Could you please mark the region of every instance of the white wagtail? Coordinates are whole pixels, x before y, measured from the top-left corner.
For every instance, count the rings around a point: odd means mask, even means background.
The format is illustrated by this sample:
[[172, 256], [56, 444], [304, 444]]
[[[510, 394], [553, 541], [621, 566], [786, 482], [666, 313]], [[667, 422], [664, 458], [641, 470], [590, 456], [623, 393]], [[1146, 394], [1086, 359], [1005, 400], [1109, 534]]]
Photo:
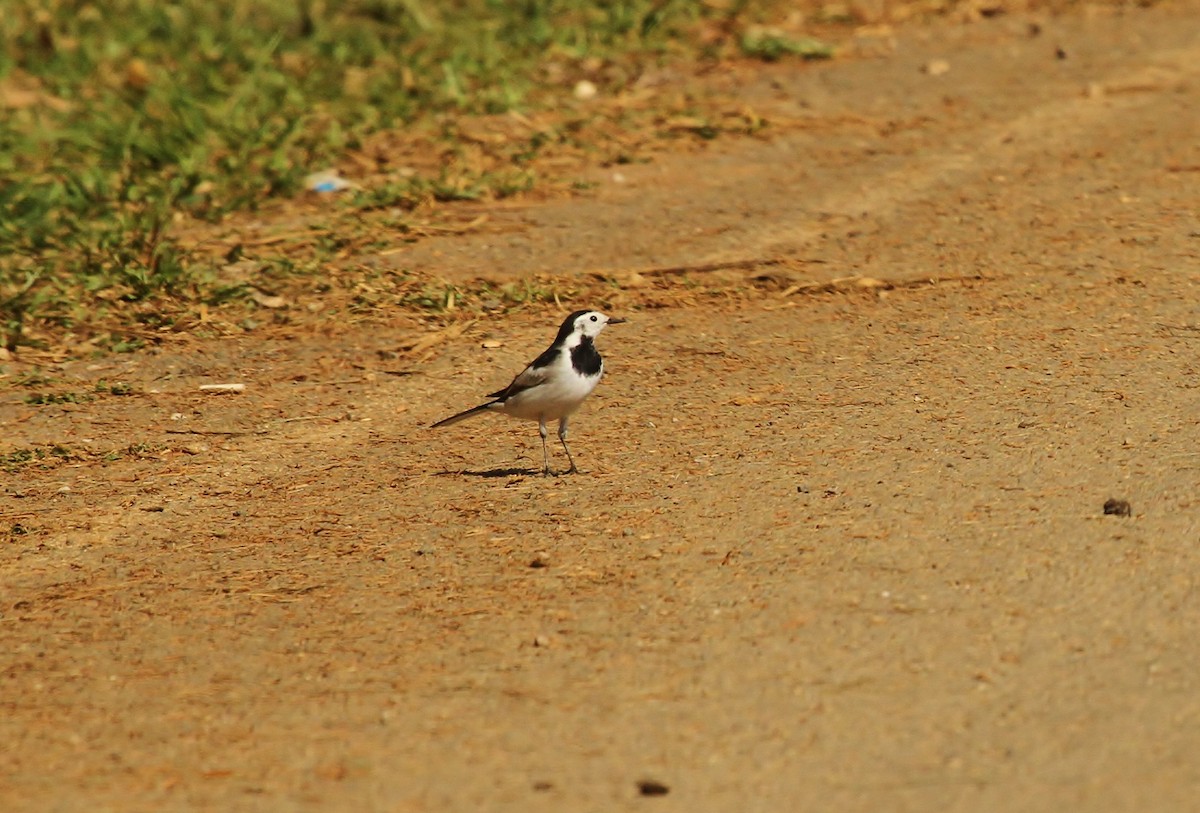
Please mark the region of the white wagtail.
[[576, 473], [577, 469], [567, 443], [568, 420], [597, 385], [603, 373], [603, 359], [595, 347], [594, 338], [609, 324], [623, 323], [625, 319], [609, 317], [597, 311], [581, 310], [570, 314], [562, 324], [553, 343], [504, 388], [488, 395], [488, 402], [435, 423], [431, 428], [445, 426], [488, 411], [497, 411], [518, 418], [538, 421], [543, 450], [543, 475], [550, 474], [549, 456], [546, 443], [548, 421], [558, 419], [558, 436], [570, 462], [568, 473]]

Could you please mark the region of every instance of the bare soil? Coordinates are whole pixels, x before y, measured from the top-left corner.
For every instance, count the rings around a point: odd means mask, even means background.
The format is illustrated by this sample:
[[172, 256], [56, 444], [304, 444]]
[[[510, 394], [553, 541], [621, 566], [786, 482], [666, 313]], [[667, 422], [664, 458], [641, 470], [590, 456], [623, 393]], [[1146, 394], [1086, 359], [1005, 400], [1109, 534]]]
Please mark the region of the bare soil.
[[[572, 425], [579, 476], [539, 477], [540, 449], [533, 426], [490, 416], [434, 432], [425, 427], [502, 385], [550, 340], [563, 310], [534, 306], [510, 317], [421, 323], [413, 314], [200, 342], [51, 368], [55, 391], [92, 397], [38, 406], [12, 386], [0, 398], [6, 469], [0, 499], [0, 808], [9, 811], [270, 810], [503, 811], [558, 810], [1190, 810], [1200, 789], [1200, 361], [1200, 5], [1188, 2], [1120, 12], [1092, 7], [1062, 16], [1017, 16], [863, 32], [857, 57], [819, 66], [782, 64], [715, 77], [786, 129], [755, 139], [718, 139], [702, 152], [594, 171], [588, 196], [487, 209], [502, 230], [426, 239], [378, 261], [464, 279], [605, 273], [605, 307], [631, 320], [601, 336], [608, 376]], [[243, 382], [242, 394], [200, 393], [200, 384]], [[130, 394], [94, 391], [99, 381], [129, 383]], [[1127, 501], [1131, 516], [1103, 511], [1108, 499]], [[20, 465], [12, 454], [33, 448], [46, 457]]]

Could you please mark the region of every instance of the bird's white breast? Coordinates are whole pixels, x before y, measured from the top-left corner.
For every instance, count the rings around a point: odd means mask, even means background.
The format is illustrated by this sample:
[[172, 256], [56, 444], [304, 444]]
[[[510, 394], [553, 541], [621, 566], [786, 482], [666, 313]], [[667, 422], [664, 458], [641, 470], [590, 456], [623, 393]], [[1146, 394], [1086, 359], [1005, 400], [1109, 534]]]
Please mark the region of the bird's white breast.
[[516, 394], [505, 401], [501, 409], [504, 413], [514, 417], [532, 420], [557, 420], [573, 413], [596, 387], [603, 375], [603, 368], [593, 376], [583, 376], [572, 368], [569, 351], [563, 350], [547, 369], [546, 378], [541, 384]]

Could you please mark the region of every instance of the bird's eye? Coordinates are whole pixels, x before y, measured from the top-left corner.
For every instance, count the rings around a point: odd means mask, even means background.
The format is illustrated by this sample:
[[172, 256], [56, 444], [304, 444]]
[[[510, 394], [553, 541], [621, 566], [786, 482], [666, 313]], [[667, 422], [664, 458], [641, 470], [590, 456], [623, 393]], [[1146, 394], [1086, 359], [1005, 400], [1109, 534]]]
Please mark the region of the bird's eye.
[[590, 318], [591, 321], [594, 322], [598, 321], [598, 317], [596, 315], [592, 315]]

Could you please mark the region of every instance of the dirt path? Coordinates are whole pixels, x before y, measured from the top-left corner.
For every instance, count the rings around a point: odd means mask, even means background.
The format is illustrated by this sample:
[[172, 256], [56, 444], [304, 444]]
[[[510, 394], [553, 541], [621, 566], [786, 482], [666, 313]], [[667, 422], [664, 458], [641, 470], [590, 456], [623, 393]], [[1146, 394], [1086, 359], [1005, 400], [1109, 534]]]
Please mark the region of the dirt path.
[[[624, 168], [589, 199], [493, 213], [525, 225], [512, 234], [425, 241], [395, 261], [465, 275], [565, 268], [614, 270], [777, 259], [778, 293], [639, 310], [637, 289], [613, 293], [632, 321], [602, 335], [610, 373], [573, 427], [581, 476], [545, 479], [521, 473], [541, 456], [531, 427], [487, 418], [431, 433], [423, 427], [501, 384], [550, 338], [557, 311], [472, 326], [416, 368], [391, 357], [405, 320], [269, 342], [231, 341], [62, 368], [59, 387], [127, 380], [136, 394], [36, 407], [11, 388], [0, 402], [4, 453], [57, 442], [75, 455], [4, 475], [0, 615], [0, 808], [13, 811], [101, 810], [934, 810], [1191, 809], [1200, 781], [1200, 600], [1194, 588], [1200, 556], [1200, 193], [1200, 6], [1042, 20], [1034, 37], [1025, 18], [901, 32], [892, 55], [744, 77], [750, 102], [814, 120], [770, 142], [717, 143], [709, 155]], [[940, 284], [787, 296], [789, 286], [853, 275], [896, 281], [944, 278]], [[200, 395], [199, 383], [245, 381], [243, 395]], [[1107, 498], [1128, 500], [1132, 517], [1103, 514]], [[670, 789], [658, 799], [638, 794], [647, 779]], [[950, 69], [935, 77], [918, 69], [938, 58]]]
[[[1200, 122], [1193, 94], [1200, 77], [1200, 40], [1191, 20], [1163, 12], [1044, 20], [1016, 17], [982, 25], [911, 31], [897, 40], [870, 40], [862, 49], [882, 56], [801, 71], [781, 66], [726, 80], [751, 108], [778, 122], [785, 135], [769, 141], [714, 141], [708, 154], [595, 171], [595, 199], [491, 212], [492, 220], [525, 227], [506, 235], [485, 234], [430, 239], [389, 258], [395, 264], [458, 276], [653, 268], [782, 258], [802, 266], [804, 276], [819, 280], [854, 274], [924, 277], [950, 269], [971, 273], [1076, 268], [1089, 263], [1120, 270], [1138, 229], [1163, 216], [1194, 226], [1197, 140], [1188, 136]], [[1155, 236], [1171, 240], [1170, 255], [1195, 250], [1189, 227], [1176, 228]], [[934, 77], [923, 69], [938, 62], [949, 70]]]

